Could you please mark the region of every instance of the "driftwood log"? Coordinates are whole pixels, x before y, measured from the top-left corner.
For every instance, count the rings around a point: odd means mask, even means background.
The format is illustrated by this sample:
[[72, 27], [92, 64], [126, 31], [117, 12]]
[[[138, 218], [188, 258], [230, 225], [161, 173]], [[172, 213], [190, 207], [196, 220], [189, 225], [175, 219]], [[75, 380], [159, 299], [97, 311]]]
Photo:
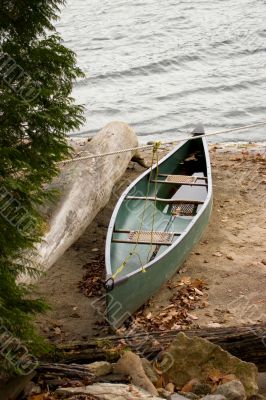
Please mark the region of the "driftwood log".
[[56, 389], [57, 387], [64, 386], [68, 380], [74, 381], [74, 380], [82, 382], [87, 385], [99, 382], [105, 382], [114, 383], [118, 382], [129, 383], [130, 381], [130, 377], [126, 375], [122, 374], [116, 374], [112, 373], [107, 375], [98, 376], [90, 372], [86, 365], [69, 364], [53, 363], [43, 363], [39, 365], [36, 371], [38, 377], [45, 381], [45, 384], [49, 386], [50, 389]]
[[[122, 347], [130, 347], [132, 351], [141, 356], [151, 359], [155, 358], [161, 352], [166, 349], [178, 332], [179, 331], [169, 331], [165, 332], [160, 332], [130, 333], [126, 336], [112, 336], [97, 339], [86, 342], [75, 342], [57, 346], [57, 358], [64, 362], [91, 362], [97, 360], [103, 360], [107, 359], [115, 361], [120, 357]], [[185, 332], [189, 337], [198, 336], [207, 339], [220, 346], [225, 350], [242, 360], [255, 363], [258, 367], [259, 371], [266, 371], [266, 323], [254, 325], [237, 327], [213, 328], [205, 328], [186, 330]]]
[[[79, 161], [62, 165], [61, 173], [50, 187], [60, 192], [60, 198], [55, 206], [49, 205], [43, 210], [49, 221], [47, 232], [37, 249], [38, 253], [37, 263], [39, 266], [40, 270], [47, 271], [68, 248], [74, 243], [96, 216], [101, 209], [108, 203], [114, 186], [120, 179], [123, 175], [133, 155], [137, 155], [133, 152], [128, 152], [99, 158]], [[81, 156], [93, 155], [112, 152], [138, 146], [138, 140], [136, 135], [133, 130], [127, 124], [120, 122], [112, 122], [106, 126], [89, 142], [83, 147]], [[22, 277], [22, 281], [29, 283], [31, 278], [26, 277]]]

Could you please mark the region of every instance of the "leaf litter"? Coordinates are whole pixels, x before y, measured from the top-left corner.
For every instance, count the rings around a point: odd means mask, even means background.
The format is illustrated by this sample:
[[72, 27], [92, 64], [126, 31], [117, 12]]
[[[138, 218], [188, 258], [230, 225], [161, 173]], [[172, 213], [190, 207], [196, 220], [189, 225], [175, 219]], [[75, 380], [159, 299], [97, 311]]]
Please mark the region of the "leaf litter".
[[103, 255], [99, 255], [99, 256], [83, 266], [84, 269], [86, 269], [86, 272], [82, 279], [79, 283], [78, 286], [80, 290], [85, 296], [90, 297], [101, 296], [104, 292], [104, 287], [103, 283], [104, 281], [105, 261]]
[[204, 308], [208, 306], [208, 294], [206, 293], [207, 283], [201, 279], [195, 279], [185, 276], [179, 282], [174, 284], [170, 281], [166, 285], [167, 288], [174, 292], [170, 297], [168, 305], [159, 310], [153, 311], [149, 310], [150, 301], [138, 311], [134, 315], [132, 318], [131, 327], [137, 328], [146, 327], [144, 328], [149, 331], [160, 330], [158, 331], [185, 329], [190, 327], [189, 326], [199, 318], [193, 314], [193, 311], [199, 308]]

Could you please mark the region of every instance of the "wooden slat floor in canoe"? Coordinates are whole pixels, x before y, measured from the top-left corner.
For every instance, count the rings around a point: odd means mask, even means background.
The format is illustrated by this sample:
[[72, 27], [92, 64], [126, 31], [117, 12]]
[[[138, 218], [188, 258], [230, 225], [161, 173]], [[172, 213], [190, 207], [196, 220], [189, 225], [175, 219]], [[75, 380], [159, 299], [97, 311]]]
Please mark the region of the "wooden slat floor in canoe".
[[179, 175], [168, 175], [165, 180], [165, 182], [169, 182], [178, 184], [182, 184], [186, 183], [188, 184], [192, 183], [192, 184], [196, 182], [197, 178], [198, 177], [193, 176]]
[[149, 243], [151, 244], [155, 242], [157, 243], [166, 244], [171, 244], [173, 240], [174, 236], [174, 234], [170, 232], [156, 231], [131, 231], [128, 236], [128, 240], [136, 243], [139, 241], [143, 243]]

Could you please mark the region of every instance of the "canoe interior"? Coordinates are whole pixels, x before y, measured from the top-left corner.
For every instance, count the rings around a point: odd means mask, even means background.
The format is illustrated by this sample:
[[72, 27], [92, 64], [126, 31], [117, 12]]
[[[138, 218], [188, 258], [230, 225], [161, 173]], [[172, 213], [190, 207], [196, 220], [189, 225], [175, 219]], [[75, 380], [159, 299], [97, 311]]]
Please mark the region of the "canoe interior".
[[[132, 231], [140, 230], [142, 231], [183, 232], [202, 206], [201, 204], [195, 206], [193, 215], [189, 216], [173, 216], [173, 205], [166, 202], [162, 202], [142, 199], [127, 199], [126, 196], [143, 197], [157, 197], [165, 199], [190, 200], [196, 200], [204, 203], [208, 193], [208, 187], [206, 184], [207, 169], [202, 139], [185, 142], [175, 153], [174, 153], [159, 165], [159, 172], [162, 176], [155, 177], [156, 169], [154, 169], [146, 175], [134, 185], [126, 195], [118, 211], [115, 222], [112, 238], [121, 242], [111, 242], [110, 262], [113, 275], [125, 260], [126, 264], [116, 277], [120, 279], [145, 265], [152, 260], [152, 257], [156, 257], [166, 251], [169, 246], [167, 245], [123, 243], [129, 236], [128, 232], [122, 233], [116, 233], [117, 230]], [[181, 175], [198, 176], [197, 183], [203, 186], [159, 183], [151, 182], [147, 191], [150, 173], [152, 180], [165, 180], [164, 175]], [[178, 240], [179, 235], [175, 235], [173, 239], [173, 243]]]

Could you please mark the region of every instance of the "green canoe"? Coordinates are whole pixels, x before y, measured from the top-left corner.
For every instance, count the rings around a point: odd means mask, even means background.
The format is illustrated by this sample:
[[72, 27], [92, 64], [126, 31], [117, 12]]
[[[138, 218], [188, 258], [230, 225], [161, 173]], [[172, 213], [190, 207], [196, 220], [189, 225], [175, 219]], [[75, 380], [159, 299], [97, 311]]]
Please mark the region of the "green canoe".
[[198, 125], [192, 133], [195, 138], [181, 143], [170, 152], [156, 165], [146, 171], [130, 185], [122, 195], [115, 208], [107, 232], [105, 261], [106, 265], [107, 318], [111, 326], [118, 328], [126, 320], [140, 307], [179, 269], [193, 247], [197, 243], [208, 223], [212, 207], [212, 182], [210, 161], [206, 139], [197, 136], [205, 133], [202, 125]]

